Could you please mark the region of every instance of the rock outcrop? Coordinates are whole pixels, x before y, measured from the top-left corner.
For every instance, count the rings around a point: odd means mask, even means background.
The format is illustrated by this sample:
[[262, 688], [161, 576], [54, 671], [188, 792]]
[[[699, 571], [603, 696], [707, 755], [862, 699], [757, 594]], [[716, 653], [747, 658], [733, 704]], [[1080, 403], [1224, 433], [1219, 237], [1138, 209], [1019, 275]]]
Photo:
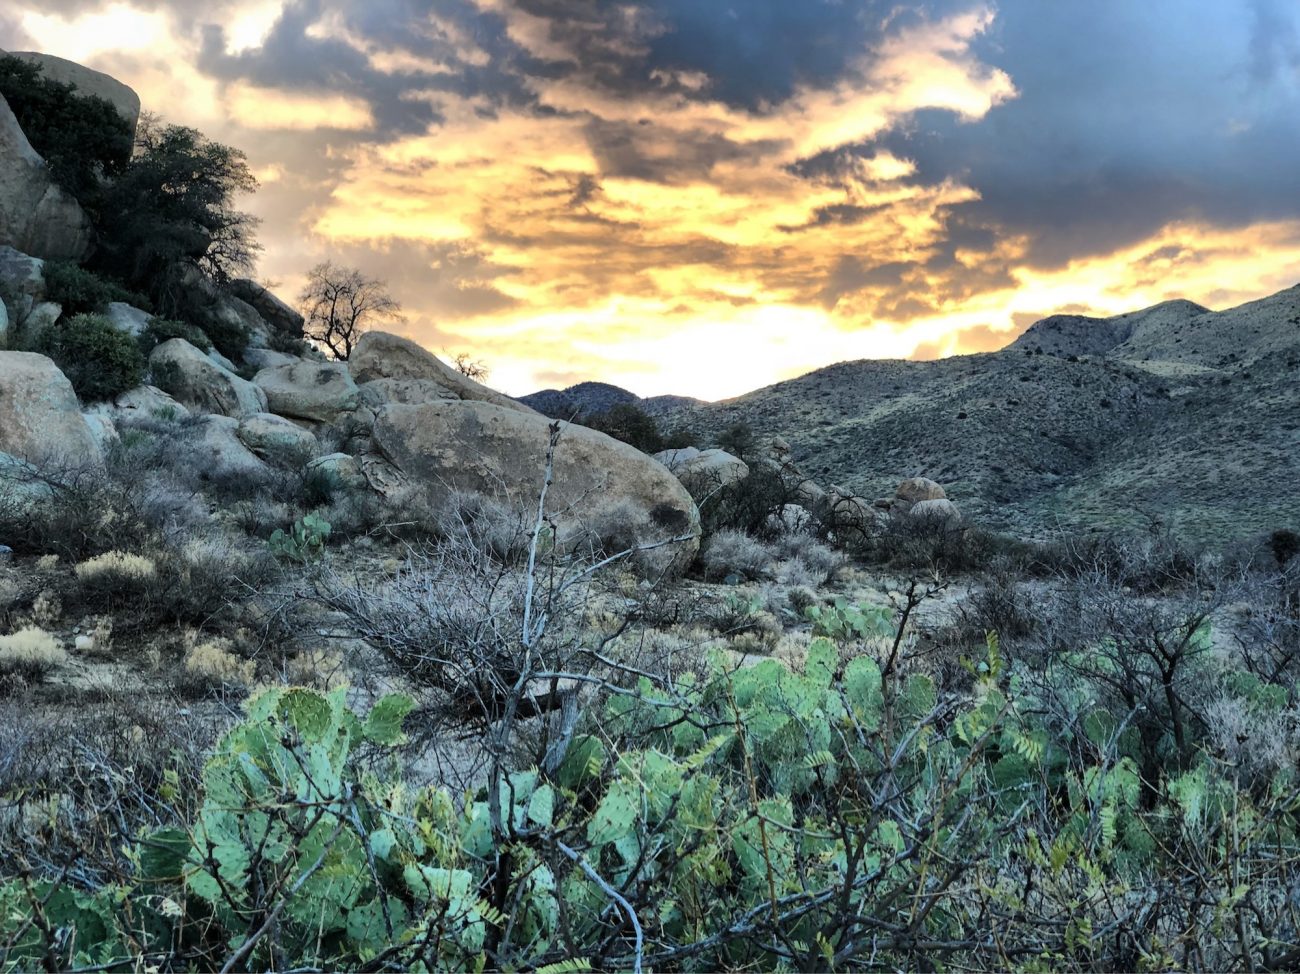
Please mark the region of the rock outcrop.
[[355, 381], [362, 384], [381, 379], [404, 379], [431, 380], [446, 389], [456, 399], [489, 403], [499, 407], [533, 415], [539, 415], [525, 405], [462, 375], [413, 341], [383, 332], [369, 332], [361, 336], [348, 361], [348, 366]]
[[24, 296], [30, 304], [43, 300], [45, 294], [44, 261], [39, 258], [31, 256], [7, 245], [0, 245], [0, 283], [10, 296]]
[[259, 413], [243, 418], [239, 423], [237, 434], [241, 442], [260, 458], [275, 465], [290, 469], [297, 469], [320, 453], [319, 444], [315, 435], [309, 431], [280, 416], [267, 413]]
[[262, 285], [247, 279], [238, 279], [230, 282], [230, 290], [233, 295], [252, 308], [269, 325], [287, 337], [302, 339], [304, 323], [304, 317]]
[[88, 254], [93, 240], [93, 230], [88, 217], [74, 198], [54, 183], [42, 158], [32, 147], [5, 99], [0, 95], [0, 244], [11, 246], [24, 254], [45, 259], [63, 259], [80, 260]]
[[46, 462], [71, 465], [102, 463], [102, 451], [82, 413], [72, 385], [51, 359], [42, 355], [23, 352], [0, 352], [0, 452], [38, 464]]
[[[560, 526], [562, 545], [603, 538], [606, 550], [630, 544], [649, 545], [682, 539], [637, 556], [644, 571], [654, 574], [684, 570], [698, 551], [699, 517], [695, 503], [683, 485], [661, 464], [630, 446], [598, 432], [579, 426], [566, 426], [556, 451], [553, 483], [548, 494], [548, 508]], [[380, 410], [374, 424], [373, 443], [380, 453], [405, 476], [425, 486], [436, 499], [457, 490], [497, 495], [514, 504], [535, 504], [544, 475], [550, 421], [541, 415], [482, 402], [439, 402], [416, 405], [389, 405]]]
[[154, 385], [198, 412], [219, 414], [236, 418], [267, 411], [267, 397], [261, 389], [218, 364], [184, 339], [174, 338], [160, 344], [151, 353], [149, 363]]
[[721, 449], [698, 450], [695, 446], [662, 451], [654, 456], [682, 482], [697, 500], [749, 477], [750, 468], [744, 461]]
[[185, 418], [190, 415], [189, 410], [174, 398], [153, 385], [142, 385], [123, 393], [116, 398], [114, 405], [117, 412], [160, 420], [173, 420]]
[[336, 422], [342, 415], [356, 410], [360, 403], [360, 393], [348, 369], [342, 362], [313, 362], [302, 360], [290, 364], [264, 369], [255, 375], [253, 381], [264, 393], [271, 412], [297, 419], [326, 423]]
[[150, 313], [122, 302], [111, 302], [108, 306], [106, 315], [115, 328], [137, 338], [145, 329], [153, 318]]
[[75, 62], [42, 52], [8, 52], [13, 56], [41, 67], [44, 78], [60, 83], [74, 86], [80, 96], [98, 97], [108, 101], [129, 124], [133, 139], [141, 109], [141, 101], [136, 92], [128, 86], [107, 74], [94, 70]]
[[268, 468], [239, 438], [240, 423], [236, 419], [219, 415], [206, 415], [185, 428], [185, 433], [194, 451], [202, 462], [201, 475], [208, 480], [234, 479], [253, 479], [266, 475]]

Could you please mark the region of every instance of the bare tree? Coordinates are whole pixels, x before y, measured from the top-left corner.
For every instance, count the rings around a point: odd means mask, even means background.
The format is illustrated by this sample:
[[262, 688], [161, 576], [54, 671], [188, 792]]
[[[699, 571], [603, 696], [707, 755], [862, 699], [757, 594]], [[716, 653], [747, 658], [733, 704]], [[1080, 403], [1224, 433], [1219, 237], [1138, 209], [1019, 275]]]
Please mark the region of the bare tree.
[[365, 275], [358, 269], [338, 266], [328, 260], [313, 267], [308, 275], [308, 283], [298, 298], [305, 321], [304, 334], [340, 360], [348, 360], [361, 335], [379, 322], [401, 320], [401, 306], [389, 293], [385, 282]]
[[489, 367], [482, 361], [472, 359], [468, 353], [462, 352], [456, 354], [453, 358], [453, 367], [462, 375], [475, 381], [485, 382], [490, 373]]

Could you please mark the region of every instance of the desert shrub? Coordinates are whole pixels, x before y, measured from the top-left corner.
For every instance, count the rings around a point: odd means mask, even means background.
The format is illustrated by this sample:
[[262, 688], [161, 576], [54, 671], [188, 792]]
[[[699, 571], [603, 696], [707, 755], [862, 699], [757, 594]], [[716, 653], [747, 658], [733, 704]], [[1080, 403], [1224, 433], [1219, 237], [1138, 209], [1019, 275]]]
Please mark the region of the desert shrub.
[[196, 641], [185, 653], [182, 664], [183, 677], [181, 681], [182, 687], [190, 691], [229, 690], [246, 690], [253, 684], [257, 664], [252, 660], [244, 660], [234, 653], [229, 641], [221, 639], [209, 639], [202, 641]]
[[62, 319], [42, 331], [37, 338], [36, 350], [50, 357], [67, 377], [79, 397], [88, 401], [109, 400], [141, 383], [145, 370], [145, 359], [133, 337], [119, 330], [104, 316], [93, 314], [82, 314], [69, 319]]
[[723, 529], [713, 533], [708, 539], [699, 559], [705, 570], [706, 577], [720, 579], [730, 576], [746, 579], [758, 579], [770, 574], [777, 556], [772, 547], [764, 542], [735, 529]]
[[[134, 685], [81, 693], [76, 707], [46, 708], [28, 698], [0, 703], [0, 877], [7, 879], [22, 873], [58, 872], [62, 863], [74, 862], [79, 889], [91, 888], [133, 868], [126, 857], [135, 835], [190, 821], [198, 802], [203, 751], [230, 721], [216, 712], [203, 719], [177, 719], [176, 700], [142, 692]], [[15, 965], [7, 943], [0, 946], [0, 964]]]
[[333, 690], [345, 685], [347, 681], [347, 673], [345, 661], [341, 654], [327, 649], [316, 648], [303, 651], [287, 659], [284, 666], [284, 675], [287, 682], [293, 685], [309, 687], [320, 690]]
[[632, 403], [620, 403], [601, 413], [584, 418], [583, 424], [631, 445], [645, 453], [652, 454], [665, 449], [663, 437], [654, 418]]
[[60, 83], [44, 77], [40, 67], [15, 57], [4, 55], [0, 57], [0, 93], [9, 105], [32, 146], [46, 161], [54, 178], [75, 197], [93, 206], [98, 187], [103, 177], [119, 174], [130, 159], [132, 148], [130, 127], [108, 100], [78, 94], [74, 86]]
[[75, 574], [83, 585], [123, 593], [146, 588], [155, 583], [157, 578], [157, 567], [154, 560], [146, 556], [120, 551], [110, 551], [79, 563], [75, 567]]
[[39, 627], [29, 626], [7, 636], [0, 636], [0, 674], [21, 676], [26, 679], [39, 679], [66, 660], [66, 653], [53, 636]]
[[799, 502], [797, 486], [787, 481], [780, 471], [763, 462], [750, 466], [750, 474], [743, 479], [711, 492], [702, 501], [700, 507], [701, 524], [705, 535], [724, 530], [730, 529], [761, 537], [773, 536], [779, 533], [773, 526], [780, 524], [780, 514], [786, 505]]
[[1269, 536], [1269, 547], [1279, 567], [1286, 567], [1300, 552], [1300, 533], [1286, 529], [1278, 529]]
[[111, 302], [122, 302], [147, 310], [149, 306], [148, 298], [130, 290], [120, 283], [90, 271], [71, 261], [46, 261], [43, 270], [47, 299], [61, 305], [64, 316], [85, 313], [104, 313]]
[[[481, 784], [460, 798], [443, 789], [402, 788], [397, 755], [414, 701], [392, 695], [354, 713], [343, 691], [264, 690], [210, 753], [196, 810], [132, 843], [137, 867], [63, 898], [50, 877], [16, 879], [0, 888], [0, 928], [11, 965], [66, 968], [130, 956], [202, 969], [357, 968], [382, 953], [395, 968], [594, 969], [1006, 969], [1038, 964], [1055, 970], [1136, 969], [1158, 957], [1158, 966], [1202, 970], [1269, 968], [1300, 947], [1300, 932], [1291, 905], [1300, 854], [1293, 768], [1274, 771], [1265, 788], [1251, 788], [1222, 757], [1194, 747], [1166, 766], [1151, 791], [1133, 759], [1121, 712], [1094, 707], [1071, 734], [1052, 720], [1056, 701], [1024, 686], [990, 639], [970, 693], [947, 699], [926, 675], [888, 672], [879, 661], [821, 635], [775, 659], [740, 668], [716, 658], [700, 675], [642, 683], [637, 693], [611, 695], [584, 719], [558, 725], [542, 762], [500, 748]], [[55, 933], [74, 924], [88, 934], [72, 943]], [[45, 924], [28, 923], [34, 901], [44, 904]]]
[[184, 321], [154, 317], [149, 322], [139, 337], [142, 353], [148, 355], [157, 345], [174, 338], [180, 338], [206, 353], [212, 349], [213, 343], [201, 328]]
[[139, 550], [155, 539], [156, 531], [141, 512], [135, 490], [99, 467], [78, 465], [66, 466], [51, 463], [30, 470], [31, 481], [48, 491], [48, 496], [38, 504], [25, 503], [19, 491], [0, 490], [0, 533], [17, 553], [39, 556], [52, 555], [75, 561], [111, 550]]

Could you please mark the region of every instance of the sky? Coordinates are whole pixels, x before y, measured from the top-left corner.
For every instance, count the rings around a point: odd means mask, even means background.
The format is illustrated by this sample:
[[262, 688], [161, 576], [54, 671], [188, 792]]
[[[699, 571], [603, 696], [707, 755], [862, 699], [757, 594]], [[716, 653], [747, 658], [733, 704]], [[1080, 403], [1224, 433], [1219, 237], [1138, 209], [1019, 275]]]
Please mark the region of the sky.
[[492, 384], [514, 395], [595, 378], [641, 393], [725, 398], [847, 358], [927, 358], [998, 349], [1048, 313], [1118, 314], [1179, 296], [1221, 309], [1300, 283], [1300, 5], [1286, 0], [936, 0], [912, 3], [822, 0], [6, 0], [0, 15], [0, 48], [43, 50], [106, 71], [137, 89], [146, 108], [245, 151], [261, 189], [243, 205], [261, 218], [259, 276], [292, 301], [312, 264], [328, 258], [385, 279], [407, 314], [393, 329], [442, 354], [466, 353], [490, 367]]

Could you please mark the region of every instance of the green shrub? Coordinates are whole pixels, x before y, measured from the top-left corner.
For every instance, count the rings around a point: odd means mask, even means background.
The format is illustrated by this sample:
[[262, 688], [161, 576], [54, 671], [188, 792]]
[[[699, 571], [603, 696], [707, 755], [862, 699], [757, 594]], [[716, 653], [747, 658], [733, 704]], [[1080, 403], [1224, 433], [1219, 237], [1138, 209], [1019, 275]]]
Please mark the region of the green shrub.
[[[413, 700], [388, 695], [366, 712], [349, 710], [347, 690], [267, 689], [248, 702], [245, 720], [220, 739], [204, 767], [198, 811], [126, 844], [128, 867], [84, 887], [23, 874], [0, 886], [0, 967], [113, 969], [143, 959], [160, 969], [578, 970], [940, 970], [1275, 969], [1300, 946], [1293, 900], [1300, 850], [1294, 768], [1254, 788], [1229, 761], [1201, 747], [1173, 756], [1157, 781], [1142, 779], [1124, 713], [1098, 709], [1086, 686], [1071, 695], [1083, 709], [1068, 727], [1053, 723], [1054, 696], [1031, 691], [989, 638], [983, 660], [969, 663], [975, 691], [952, 699], [921, 672], [897, 673], [861, 649], [892, 626], [887, 610], [842, 606], [823, 614], [801, 667], [769, 659], [741, 668], [717, 658], [702, 672], [617, 693], [542, 760], [492, 764], [481, 787], [463, 796], [404, 783], [396, 757]], [[1261, 710], [1280, 706], [1256, 678], [1233, 681], [1241, 705]]]
[[87, 312], [104, 313], [111, 302], [123, 302], [145, 310], [149, 310], [150, 302], [146, 296], [131, 291], [119, 283], [88, 270], [71, 261], [49, 261], [43, 266], [47, 300], [60, 304], [64, 314], [69, 315]]
[[120, 173], [130, 159], [132, 150], [131, 128], [109, 101], [98, 97], [79, 95], [74, 86], [44, 78], [40, 67], [13, 56], [0, 56], [0, 93], [7, 102], [32, 146], [46, 161], [56, 181], [80, 200], [93, 204], [102, 177]]
[[629, 444], [648, 454], [654, 454], [664, 449], [664, 439], [654, 418], [632, 403], [620, 403], [603, 412], [586, 418], [582, 424]]
[[212, 349], [212, 343], [204, 331], [196, 326], [183, 321], [154, 317], [148, 324], [139, 337], [142, 352], [146, 355], [156, 346], [173, 338], [182, 338], [205, 353]]
[[79, 397], [88, 402], [111, 399], [141, 383], [145, 370], [145, 359], [134, 337], [117, 329], [105, 316], [94, 314], [81, 314], [60, 321], [44, 330], [37, 339], [37, 350], [51, 358], [68, 377]]

